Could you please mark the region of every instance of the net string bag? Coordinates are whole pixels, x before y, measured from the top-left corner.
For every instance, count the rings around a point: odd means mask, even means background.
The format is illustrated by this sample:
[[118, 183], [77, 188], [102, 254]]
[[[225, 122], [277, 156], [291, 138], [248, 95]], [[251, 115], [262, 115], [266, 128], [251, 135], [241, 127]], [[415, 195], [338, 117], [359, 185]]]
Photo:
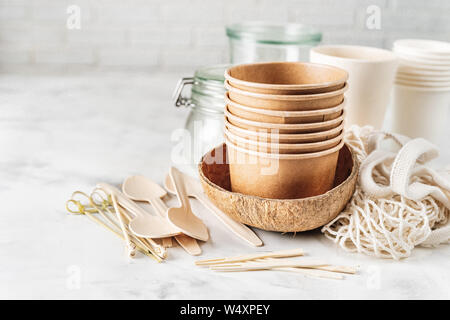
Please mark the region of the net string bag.
[[400, 135], [374, 131], [372, 127], [364, 127], [352, 126], [345, 135], [346, 142], [356, 154], [360, 167], [359, 177], [354, 195], [342, 213], [321, 229], [324, 235], [348, 251], [362, 253], [381, 258], [399, 259], [408, 257], [416, 245], [431, 247], [450, 242], [450, 182], [448, 173], [432, 169], [428, 162], [439, 156], [438, 148], [423, 138], [413, 139]]

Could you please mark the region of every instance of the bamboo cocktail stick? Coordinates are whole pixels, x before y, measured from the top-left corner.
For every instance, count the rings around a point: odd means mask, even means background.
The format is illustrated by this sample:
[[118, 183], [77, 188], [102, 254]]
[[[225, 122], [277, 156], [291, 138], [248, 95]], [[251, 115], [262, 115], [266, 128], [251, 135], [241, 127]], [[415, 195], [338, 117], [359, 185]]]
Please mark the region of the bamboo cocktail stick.
[[[90, 219], [112, 233], [119, 237], [120, 239], [125, 240], [122, 234], [121, 233], [102, 221], [93, 215], [94, 212], [90, 211], [86, 211], [84, 210], [84, 206], [79, 202], [81, 201], [70, 199], [72, 200], [68, 200], [66, 204], [66, 208], [69, 212], [74, 213], [74, 211], [69, 207], [70, 203], [72, 203], [77, 206], [78, 210], [78, 212], [77, 213], [85, 215]], [[157, 262], [161, 262], [161, 258], [151, 252], [144, 247], [138, 244], [136, 244], [137, 247], [139, 251], [157, 261]]]
[[112, 194], [111, 197], [114, 209], [115, 209], [116, 216], [123, 234], [126, 241], [127, 252], [129, 256], [129, 257], [134, 258], [136, 255], [135, 248], [137, 247], [131, 242], [128, 231], [127, 231], [119, 209], [115, 195]]
[[278, 268], [282, 267], [307, 268], [330, 265], [324, 261], [318, 260], [297, 260], [290, 259], [286, 260], [282, 259], [272, 259], [274, 260], [266, 261], [248, 262], [232, 264], [228, 265], [218, 265], [210, 266], [210, 269], [217, 271], [241, 271], [260, 270], [264, 270]]
[[289, 250], [284, 250], [272, 252], [258, 253], [244, 255], [232, 257], [219, 258], [203, 260], [199, 260], [194, 263], [197, 265], [202, 266], [206, 266], [220, 264], [239, 262], [249, 261], [254, 260], [268, 258], [277, 258], [292, 257], [303, 256], [304, 254], [303, 249], [287, 249]]
[[293, 268], [292, 268], [275, 268], [270, 270], [273, 270], [287, 272], [299, 273], [308, 276], [319, 278], [332, 279], [337, 280], [341, 280], [345, 278], [343, 276], [338, 274], [334, 274], [331, 272], [324, 271], [320, 271], [316, 269]]
[[[167, 255], [166, 249], [157, 243], [153, 240], [148, 238], [142, 238], [137, 236], [132, 233], [128, 226], [129, 222], [133, 219], [126, 209], [122, 209], [122, 208], [119, 204], [117, 207], [123, 218], [126, 219], [125, 224], [125, 228], [128, 233], [130, 238], [134, 239], [135, 242], [139, 242], [142, 246], [146, 248], [153, 254], [157, 256], [162, 259], [165, 259]], [[103, 209], [112, 216], [115, 214], [109, 209], [109, 205], [112, 201], [112, 194], [101, 188], [96, 187], [89, 198], [91, 206], [95, 207], [102, 216], [113, 224], [115, 224], [117, 228], [119, 228], [117, 222], [113, 221], [102, 209]], [[101, 204], [96, 203], [94, 199], [95, 195], [101, 199]], [[100, 192], [104, 194], [104, 198], [100, 193]], [[98, 207], [101, 206], [101, 209]]]

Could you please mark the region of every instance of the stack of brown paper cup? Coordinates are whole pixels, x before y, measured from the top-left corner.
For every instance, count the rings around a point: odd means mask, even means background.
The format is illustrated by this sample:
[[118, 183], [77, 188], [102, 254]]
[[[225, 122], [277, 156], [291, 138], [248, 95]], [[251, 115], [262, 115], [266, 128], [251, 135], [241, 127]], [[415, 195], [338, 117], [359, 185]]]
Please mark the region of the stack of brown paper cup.
[[239, 65], [229, 68], [225, 74], [227, 92], [226, 96], [225, 127], [225, 138], [230, 166], [231, 187], [234, 192], [275, 199], [288, 199], [301, 198], [323, 194], [332, 188], [339, 151], [343, 145], [343, 125], [345, 113], [344, 93], [348, 87], [347, 81], [348, 75], [346, 71], [338, 68], [319, 64], [288, 62], [274, 62]]

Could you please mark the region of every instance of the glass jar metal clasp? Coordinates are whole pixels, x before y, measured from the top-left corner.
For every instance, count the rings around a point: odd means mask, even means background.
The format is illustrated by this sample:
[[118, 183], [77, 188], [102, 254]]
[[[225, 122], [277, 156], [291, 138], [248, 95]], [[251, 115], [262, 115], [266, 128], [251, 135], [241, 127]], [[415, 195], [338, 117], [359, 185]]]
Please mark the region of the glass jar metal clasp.
[[177, 84], [172, 98], [174, 103], [176, 107], [183, 106], [190, 106], [191, 102], [190, 98], [184, 97], [182, 95], [183, 90], [186, 85], [191, 85], [195, 82], [193, 77], [184, 77], [179, 80]]

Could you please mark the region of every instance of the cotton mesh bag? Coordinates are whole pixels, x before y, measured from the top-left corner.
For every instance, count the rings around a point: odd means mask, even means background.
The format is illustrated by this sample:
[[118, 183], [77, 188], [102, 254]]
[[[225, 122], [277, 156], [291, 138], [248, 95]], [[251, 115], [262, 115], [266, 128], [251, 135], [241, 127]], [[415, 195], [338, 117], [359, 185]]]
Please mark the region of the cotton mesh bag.
[[409, 256], [416, 245], [431, 247], [450, 242], [450, 181], [448, 172], [432, 170], [428, 162], [438, 156], [438, 150], [434, 145], [422, 138], [412, 139], [402, 136], [375, 131], [370, 127], [352, 126], [345, 135], [346, 143], [352, 148], [360, 165], [360, 171], [355, 193], [343, 212], [321, 229], [324, 234], [347, 251], [358, 252], [381, 258], [401, 259]]

